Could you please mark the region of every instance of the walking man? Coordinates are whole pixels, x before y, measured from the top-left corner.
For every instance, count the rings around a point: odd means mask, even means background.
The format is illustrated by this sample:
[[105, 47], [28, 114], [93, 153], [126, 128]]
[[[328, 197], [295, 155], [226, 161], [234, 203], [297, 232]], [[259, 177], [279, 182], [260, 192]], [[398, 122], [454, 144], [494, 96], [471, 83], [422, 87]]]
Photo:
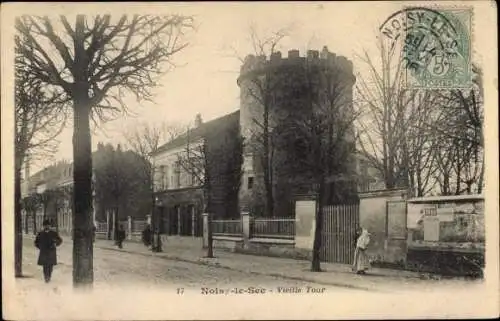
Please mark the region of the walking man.
[[153, 237], [152, 251], [155, 252], [162, 252], [162, 242], [161, 238], [160, 231], [157, 227], [154, 232]]
[[117, 231], [116, 238], [117, 244], [120, 249], [123, 248], [123, 241], [125, 240], [126, 236], [125, 231], [123, 227], [123, 225], [119, 225], [119, 227]]
[[43, 230], [39, 232], [35, 240], [35, 246], [40, 250], [37, 264], [43, 266], [43, 270], [44, 278], [46, 283], [50, 282], [53, 269], [53, 265], [57, 265], [57, 258], [56, 247], [62, 244], [62, 239], [57, 232], [50, 229], [50, 220], [43, 220]]
[[147, 247], [151, 246], [152, 240], [152, 233], [151, 226], [148, 224], [144, 230], [143, 229], [142, 236], [142, 240], [145, 246]]

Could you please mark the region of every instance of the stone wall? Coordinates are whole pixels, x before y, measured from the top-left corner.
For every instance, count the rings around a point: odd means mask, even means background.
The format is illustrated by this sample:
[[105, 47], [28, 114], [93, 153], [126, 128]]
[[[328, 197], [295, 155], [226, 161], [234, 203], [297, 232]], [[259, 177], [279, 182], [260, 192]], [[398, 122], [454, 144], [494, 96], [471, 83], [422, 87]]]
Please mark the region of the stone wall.
[[406, 190], [382, 190], [364, 193], [360, 193], [360, 203], [359, 208], [360, 222], [360, 226], [367, 229], [371, 233], [370, 242], [367, 252], [371, 259], [377, 262], [381, 262], [396, 263], [406, 261], [407, 244], [406, 240], [393, 240], [388, 237], [387, 224], [387, 201], [405, 200]]

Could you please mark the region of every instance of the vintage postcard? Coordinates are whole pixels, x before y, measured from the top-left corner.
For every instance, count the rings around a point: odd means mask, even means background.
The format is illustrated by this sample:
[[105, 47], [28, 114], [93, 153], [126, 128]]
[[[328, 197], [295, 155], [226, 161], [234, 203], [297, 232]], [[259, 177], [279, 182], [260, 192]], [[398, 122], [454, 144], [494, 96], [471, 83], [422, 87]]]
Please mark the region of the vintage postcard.
[[491, 1], [442, 1], [247, 2], [5, 3], [1, 8], [2, 312], [7, 320], [176, 320], [485, 318], [499, 316], [498, 53], [496, 4]]

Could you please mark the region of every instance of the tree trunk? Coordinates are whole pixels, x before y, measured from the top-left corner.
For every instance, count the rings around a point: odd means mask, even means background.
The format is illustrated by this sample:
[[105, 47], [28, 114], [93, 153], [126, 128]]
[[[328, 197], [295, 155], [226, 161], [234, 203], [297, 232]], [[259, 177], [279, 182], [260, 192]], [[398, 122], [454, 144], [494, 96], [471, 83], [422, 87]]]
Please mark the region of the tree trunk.
[[33, 221], [33, 234], [36, 235], [37, 233], [37, 208], [36, 206], [32, 213]]
[[25, 213], [24, 217], [25, 223], [25, 234], [28, 234], [29, 232], [28, 221], [29, 223], [29, 212], [25, 209], [24, 208], [24, 213]]
[[483, 189], [484, 175], [485, 166], [484, 159], [484, 155], [482, 156], [481, 169], [478, 181], [477, 193], [480, 194], [481, 194]]
[[321, 238], [323, 223], [323, 214], [322, 209], [324, 201], [325, 195], [325, 189], [326, 185], [322, 177], [319, 186], [319, 192], [316, 205], [315, 222], [315, 230], [313, 248], [312, 254], [311, 271], [314, 272], [321, 272], [320, 258], [321, 242]]
[[264, 179], [266, 194], [266, 216], [271, 218], [274, 214], [274, 198], [273, 191], [272, 170], [273, 172], [272, 164], [272, 160], [270, 155], [272, 146], [271, 148], [269, 141], [269, 136], [268, 121], [266, 121], [269, 116], [266, 116], [266, 120], [264, 122], [265, 129], [264, 130], [264, 161], [263, 159], [264, 167]]
[[111, 240], [111, 235], [112, 237], [111, 230], [112, 227], [111, 222], [111, 217], [108, 209], [105, 210], [106, 215], [107, 231], [107, 240]]
[[[73, 150], [74, 168], [73, 177], [74, 181], [73, 200], [74, 204], [73, 219], [73, 285], [76, 287], [91, 287], [93, 283], [93, 264], [92, 219], [92, 166], [91, 139], [89, 122], [90, 110], [88, 99], [80, 97], [74, 100], [74, 119]], [[87, 92], [77, 88], [77, 95], [86, 96]]]
[[212, 214], [209, 210], [207, 217], [208, 224], [207, 228], [208, 238], [207, 257], [208, 258], [214, 258], [213, 249], [213, 245], [212, 226]]
[[115, 241], [118, 240], [118, 228], [120, 224], [119, 217], [119, 208], [117, 205], [114, 210], [114, 215], [113, 213], [114, 221], [113, 219], [114, 225], [113, 223], [114, 239]]
[[21, 166], [16, 166], [15, 177], [15, 217], [14, 221], [15, 241], [15, 277], [22, 277], [22, 252], [23, 240], [22, 229], [21, 196]]
[[[154, 192], [154, 188], [152, 191], [152, 198], [151, 217], [151, 228], [153, 241], [156, 233], [156, 228], [158, 227], [156, 221], [156, 198]], [[152, 252], [155, 252], [155, 245], [154, 243], [151, 247]], [[152, 173], [151, 177], [154, 179], [153, 175]], [[154, 185], [154, 180], [152, 182], [153, 182]]]
[[[204, 200], [205, 201], [204, 208], [204, 213], [207, 213], [207, 243], [208, 241], [207, 248], [207, 255], [205, 255], [209, 258], [213, 258], [214, 257], [213, 250], [213, 242], [212, 227], [211, 198], [208, 183], [204, 186], [204, 195], [205, 193]], [[205, 181], [206, 180], [208, 180], [207, 175], [206, 173]]]
[[44, 197], [43, 202], [43, 220], [44, 222], [47, 218], [47, 208], [48, 198]]
[[56, 232], [59, 233], [59, 217], [58, 219], [59, 210], [58, 203], [56, 203], [60, 200], [56, 200], [55, 215], [55, 222]]
[[208, 240], [207, 249], [207, 258], [214, 258], [213, 249], [212, 221], [212, 202], [211, 198], [212, 188], [211, 179], [212, 181], [211, 174], [212, 166], [210, 166], [212, 157], [211, 153], [209, 151], [208, 143], [205, 141], [203, 145], [204, 165], [204, 182], [203, 186], [204, 208], [204, 213], [208, 213], [207, 218], [208, 223], [207, 230], [207, 242]]

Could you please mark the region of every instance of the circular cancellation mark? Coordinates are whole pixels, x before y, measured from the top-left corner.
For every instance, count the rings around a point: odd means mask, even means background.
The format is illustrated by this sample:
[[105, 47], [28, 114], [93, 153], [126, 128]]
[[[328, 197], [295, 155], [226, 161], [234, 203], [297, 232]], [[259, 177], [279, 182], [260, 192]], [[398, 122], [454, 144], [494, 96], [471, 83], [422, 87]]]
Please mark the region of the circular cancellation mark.
[[472, 83], [471, 60], [471, 28], [472, 12], [471, 8], [460, 9], [456, 8], [450, 9], [434, 9], [423, 7], [411, 7], [396, 12], [386, 19], [380, 28], [380, 32], [388, 40], [391, 51], [399, 42], [402, 49], [401, 58], [406, 72], [405, 85], [411, 88], [457, 88], [470, 87]]

